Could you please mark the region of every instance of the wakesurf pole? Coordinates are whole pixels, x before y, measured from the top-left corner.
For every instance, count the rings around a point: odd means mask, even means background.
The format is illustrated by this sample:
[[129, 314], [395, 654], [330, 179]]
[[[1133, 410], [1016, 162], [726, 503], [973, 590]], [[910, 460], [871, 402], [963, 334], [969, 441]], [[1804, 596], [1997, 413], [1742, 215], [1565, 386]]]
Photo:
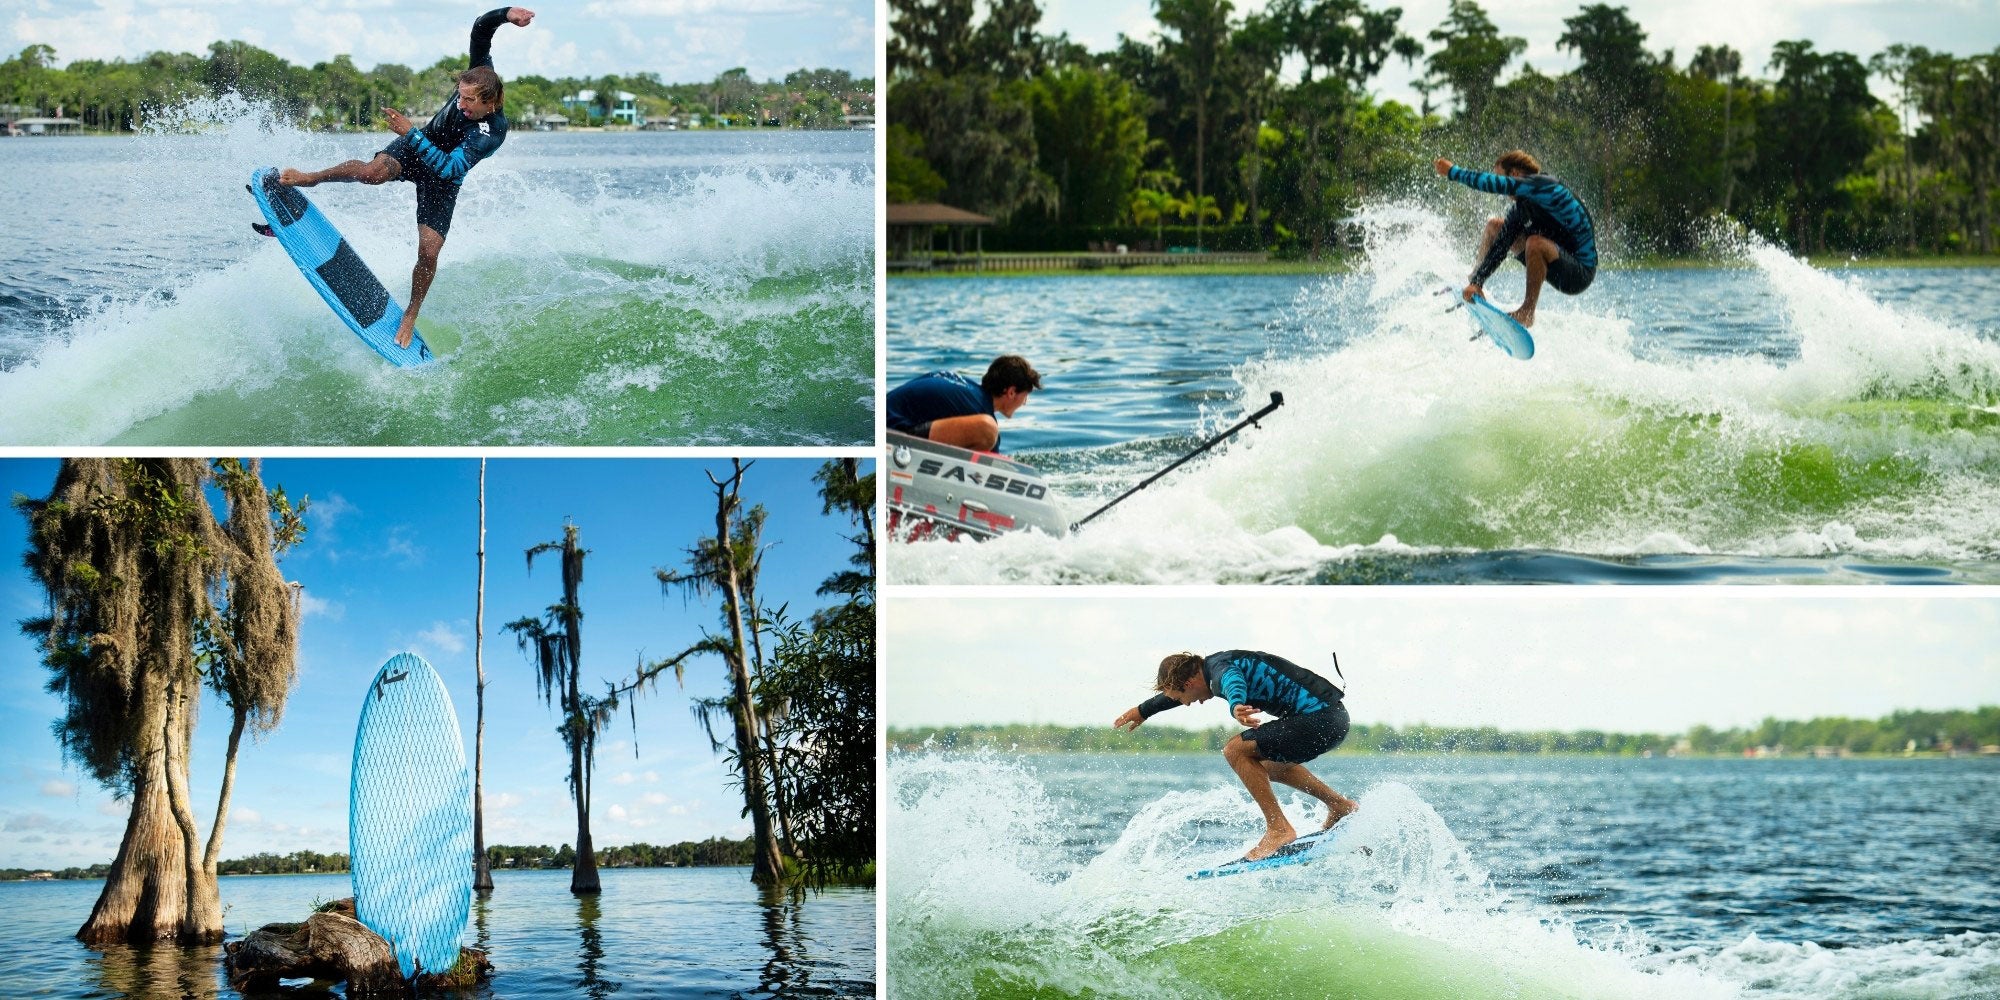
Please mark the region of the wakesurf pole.
[[1284, 400], [1281, 392], [1271, 391], [1269, 404], [1212, 438], [1085, 517], [1071, 524], [1069, 530], [1073, 532], [1134, 494], [1138, 492], [1182, 465], [1235, 435], [1247, 426], [1258, 425], [1259, 419], [1271, 413], [1283, 405]]

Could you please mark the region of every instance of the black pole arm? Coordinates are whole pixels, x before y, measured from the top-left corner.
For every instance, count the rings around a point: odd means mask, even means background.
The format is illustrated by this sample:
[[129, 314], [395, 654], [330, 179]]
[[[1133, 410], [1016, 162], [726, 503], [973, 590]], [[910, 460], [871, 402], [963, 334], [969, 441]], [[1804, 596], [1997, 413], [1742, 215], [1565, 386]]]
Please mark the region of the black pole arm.
[[1270, 403], [1209, 440], [1082, 519], [1070, 525], [1070, 530], [1075, 531], [1118, 504], [1180, 466], [1233, 436], [1247, 426], [1256, 425], [1259, 419], [1271, 413], [1284, 404], [1282, 392], [1272, 391], [1270, 395]]

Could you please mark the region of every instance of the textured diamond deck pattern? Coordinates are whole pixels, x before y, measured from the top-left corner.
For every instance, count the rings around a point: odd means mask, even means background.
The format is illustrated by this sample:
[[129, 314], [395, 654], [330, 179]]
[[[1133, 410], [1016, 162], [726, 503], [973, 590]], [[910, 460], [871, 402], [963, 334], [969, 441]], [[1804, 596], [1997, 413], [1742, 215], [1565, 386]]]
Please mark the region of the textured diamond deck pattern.
[[349, 831], [352, 880], [358, 919], [392, 944], [404, 976], [449, 968], [457, 959], [460, 938], [469, 916], [472, 879], [471, 784], [455, 713], [443, 680], [423, 658], [405, 652], [388, 660], [369, 687], [357, 729], [353, 760]]
[[342, 289], [355, 299], [357, 288], [375, 287], [355, 301], [372, 303], [363, 313], [373, 312], [377, 296], [384, 300], [372, 322], [364, 323], [322, 275], [320, 269], [345, 247], [343, 238], [322, 213], [294, 188], [288, 192], [306, 207], [295, 220], [273, 207], [271, 187], [275, 187], [275, 168], [261, 167], [254, 171], [248, 187], [277, 239], [336, 315], [376, 352], [397, 367], [415, 367], [435, 360], [419, 331], [408, 348], [397, 346], [394, 339], [404, 311], [349, 247], [345, 255], [361, 268], [358, 274], [347, 268]]

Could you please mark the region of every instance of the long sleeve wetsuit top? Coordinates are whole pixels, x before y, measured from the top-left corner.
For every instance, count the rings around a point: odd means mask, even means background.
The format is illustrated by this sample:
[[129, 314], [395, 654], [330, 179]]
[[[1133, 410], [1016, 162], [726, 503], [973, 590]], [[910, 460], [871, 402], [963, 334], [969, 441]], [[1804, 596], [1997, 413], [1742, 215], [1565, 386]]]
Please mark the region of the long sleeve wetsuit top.
[[[508, 128], [504, 113], [498, 108], [477, 122], [468, 118], [460, 108], [458, 93], [454, 94], [427, 124], [408, 133], [411, 145], [421, 162], [440, 180], [461, 184], [470, 169], [499, 148], [505, 140]], [[491, 39], [500, 25], [506, 22], [509, 7], [501, 7], [483, 14], [474, 22], [470, 42], [470, 67], [492, 66]]]
[[1512, 196], [1516, 200], [1503, 220], [1503, 227], [1470, 277], [1470, 284], [1483, 285], [1511, 252], [1515, 240], [1528, 233], [1545, 236], [1569, 253], [1578, 264], [1595, 270], [1598, 261], [1595, 250], [1594, 227], [1587, 209], [1560, 180], [1542, 173], [1520, 178], [1451, 166], [1448, 178], [1486, 193]]
[[[1319, 711], [1342, 699], [1342, 691], [1326, 679], [1281, 657], [1262, 651], [1228, 650], [1205, 656], [1202, 669], [1210, 691], [1225, 698], [1233, 711], [1237, 705], [1247, 704], [1269, 715], [1282, 718]], [[1143, 720], [1180, 704], [1172, 698], [1161, 692], [1137, 707]]]

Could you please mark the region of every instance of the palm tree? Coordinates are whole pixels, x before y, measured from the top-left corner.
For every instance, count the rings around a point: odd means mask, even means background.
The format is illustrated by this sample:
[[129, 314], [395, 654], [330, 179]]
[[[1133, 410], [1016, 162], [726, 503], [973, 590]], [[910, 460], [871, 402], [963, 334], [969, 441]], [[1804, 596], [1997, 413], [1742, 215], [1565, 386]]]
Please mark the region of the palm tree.
[[[243, 731], [267, 732], [277, 726], [296, 673], [298, 611], [293, 590], [277, 569], [276, 556], [303, 537], [305, 501], [294, 509], [281, 490], [266, 491], [256, 463], [175, 458], [64, 459], [49, 497], [14, 501], [29, 521], [29, 547], [23, 561], [47, 592], [48, 614], [22, 622], [23, 632], [37, 640], [52, 678], [48, 688], [65, 701], [65, 716], [54, 728], [64, 753], [130, 806], [124, 836], [93, 910], [76, 937], [91, 945], [146, 942], [213, 943], [224, 936], [216, 870]], [[218, 806], [203, 856], [193, 855], [198, 838], [190, 794], [190, 756], [199, 696], [204, 683], [224, 699], [233, 717]], [[207, 487], [216, 486], [229, 507], [221, 522], [207, 500]]]
[[1134, 223], [1142, 226], [1149, 223], [1155, 225], [1156, 235], [1155, 243], [1163, 246], [1162, 226], [1165, 218], [1176, 210], [1179, 202], [1174, 196], [1164, 191], [1147, 188], [1142, 188], [1134, 193], [1130, 206], [1130, 210]]
[[564, 720], [557, 729], [571, 755], [569, 784], [576, 809], [578, 829], [571, 889], [574, 894], [601, 892], [589, 821], [595, 741], [608, 722], [612, 703], [580, 694], [580, 610], [579, 595], [584, 557], [589, 553], [578, 546], [578, 527], [566, 522], [562, 540], [542, 543], [525, 551], [530, 570], [536, 556], [551, 552], [561, 553], [562, 601], [547, 608], [543, 620], [525, 616], [504, 626], [516, 634], [518, 647], [535, 663], [538, 689], [545, 703], [559, 706]]

